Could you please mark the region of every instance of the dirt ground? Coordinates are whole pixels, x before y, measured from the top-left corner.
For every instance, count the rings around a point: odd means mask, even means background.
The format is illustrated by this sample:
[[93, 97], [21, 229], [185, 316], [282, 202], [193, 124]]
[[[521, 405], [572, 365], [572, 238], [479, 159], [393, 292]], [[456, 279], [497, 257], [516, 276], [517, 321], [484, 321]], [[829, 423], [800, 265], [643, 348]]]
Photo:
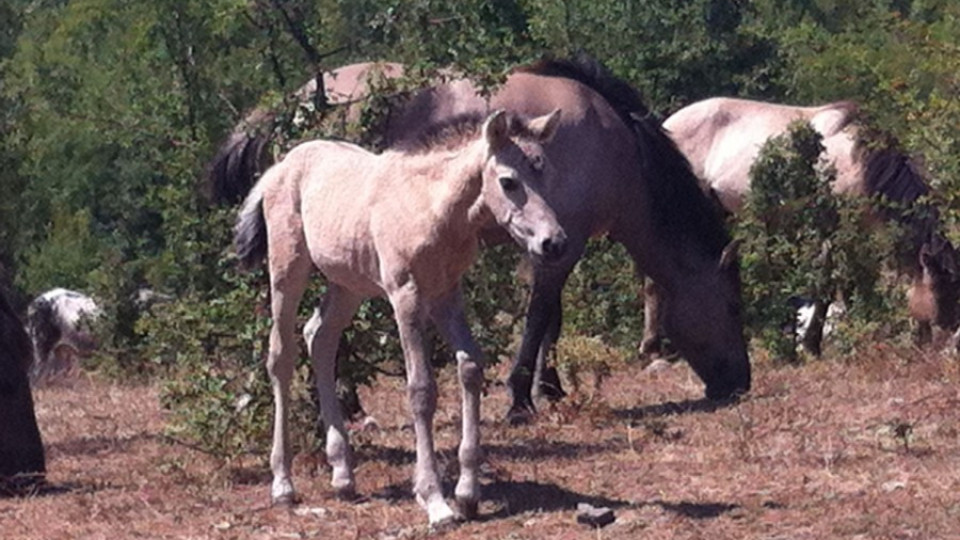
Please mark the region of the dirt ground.
[[[153, 386], [120, 386], [88, 376], [36, 391], [38, 417], [47, 451], [49, 488], [30, 498], [0, 500], [0, 538], [23, 539], [229, 538], [244, 539], [302, 538], [587, 539], [643, 538], [648, 539], [907, 539], [960, 538], [960, 441], [958, 437], [958, 360], [939, 354], [889, 350], [880, 345], [852, 362], [819, 361], [800, 367], [754, 366], [754, 390], [739, 404], [718, 408], [697, 400], [703, 388], [683, 363], [656, 371], [632, 364], [614, 372], [596, 395], [574, 395], [558, 406], [544, 406], [535, 424], [514, 428], [505, 425], [506, 388], [494, 385], [483, 405], [486, 461], [480, 519], [448, 531], [431, 532], [410, 493], [413, 442], [400, 380], [387, 379], [361, 395], [381, 427], [354, 434], [361, 502], [342, 502], [333, 497], [320, 456], [297, 456], [294, 471], [303, 502], [293, 509], [270, 508], [267, 457], [229, 466], [184, 446], [167, 443], [161, 436], [165, 420]], [[437, 418], [438, 442], [451, 495], [456, 469], [458, 394], [449, 368], [440, 373], [442, 396]], [[576, 505], [581, 502], [613, 508], [617, 521], [601, 530], [576, 523]], [[502, 366], [490, 374], [502, 378]]]

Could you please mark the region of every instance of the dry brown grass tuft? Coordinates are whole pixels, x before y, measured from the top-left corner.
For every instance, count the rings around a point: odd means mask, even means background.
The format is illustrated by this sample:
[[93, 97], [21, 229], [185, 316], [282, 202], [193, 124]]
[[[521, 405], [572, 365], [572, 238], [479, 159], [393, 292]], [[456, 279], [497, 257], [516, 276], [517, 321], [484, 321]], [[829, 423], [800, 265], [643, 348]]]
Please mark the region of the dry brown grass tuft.
[[[493, 387], [484, 404], [485, 487], [480, 520], [432, 537], [453, 539], [596, 538], [822, 539], [827, 538], [960, 538], [960, 446], [958, 420], [958, 363], [949, 357], [881, 346], [853, 360], [777, 368], [762, 363], [755, 370], [755, 389], [740, 404], [718, 408], [696, 399], [703, 392], [695, 376], [683, 365], [648, 373], [636, 365], [617, 366], [592, 400], [569, 400], [543, 409], [536, 424], [510, 429], [500, 420], [507, 403], [504, 387]], [[161, 438], [165, 418], [151, 386], [116, 386], [90, 377], [37, 391], [38, 416], [47, 449], [49, 488], [31, 498], [0, 500], [0, 537], [25, 539], [124, 538], [425, 538], [425, 519], [410, 495], [413, 435], [403, 407], [402, 383], [390, 378], [362, 394], [366, 408], [376, 416], [381, 428], [356, 434], [359, 491], [367, 498], [358, 503], [336, 501], [327, 485], [322, 456], [298, 455], [294, 468], [304, 503], [292, 510], [269, 507], [266, 455], [228, 464]], [[458, 392], [449, 368], [441, 373], [442, 399], [436, 422], [441, 459], [452, 485], [456, 470]], [[614, 507], [618, 521], [598, 532], [574, 522], [578, 502]]]

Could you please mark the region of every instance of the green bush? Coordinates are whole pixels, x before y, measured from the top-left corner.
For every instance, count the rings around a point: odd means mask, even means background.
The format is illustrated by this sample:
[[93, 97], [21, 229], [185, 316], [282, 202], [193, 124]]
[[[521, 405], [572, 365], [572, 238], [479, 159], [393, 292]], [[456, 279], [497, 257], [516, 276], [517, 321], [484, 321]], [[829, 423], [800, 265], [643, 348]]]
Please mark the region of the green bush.
[[751, 188], [733, 230], [734, 237], [741, 241], [741, 257], [746, 329], [750, 335], [775, 358], [790, 361], [797, 360], [796, 334], [792, 331], [796, 314], [787, 299], [795, 295], [821, 302], [825, 306], [840, 297], [849, 307], [847, 319], [866, 321], [888, 320], [892, 315], [889, 301], [882, 290], [881, 271], [885, 262], [892, 257], [892, 235], [883, 224], [870, 223], [869, 199], [835, 195], [830, 187], [836, 172], [820, 163], [822, 137], [807, 123], [796, 122], [790, 126], [788, 134], [772, 139], [765, 144], [751, 169]]

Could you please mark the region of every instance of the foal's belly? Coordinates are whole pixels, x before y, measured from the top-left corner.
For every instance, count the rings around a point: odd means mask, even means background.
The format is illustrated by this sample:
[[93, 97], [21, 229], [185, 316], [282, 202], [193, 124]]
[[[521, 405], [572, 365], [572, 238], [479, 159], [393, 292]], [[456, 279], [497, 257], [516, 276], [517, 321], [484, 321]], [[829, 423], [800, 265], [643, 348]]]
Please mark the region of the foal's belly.
[[314, 264], [328, 280], [346, 288], [355, 293], [367, 297], [381, 296], [383, 292], [380, 280], [379, 260], [372, 249], [351, 250], [346, 246], [332, 246], [316, 250], [311, 250], [311, 256]]

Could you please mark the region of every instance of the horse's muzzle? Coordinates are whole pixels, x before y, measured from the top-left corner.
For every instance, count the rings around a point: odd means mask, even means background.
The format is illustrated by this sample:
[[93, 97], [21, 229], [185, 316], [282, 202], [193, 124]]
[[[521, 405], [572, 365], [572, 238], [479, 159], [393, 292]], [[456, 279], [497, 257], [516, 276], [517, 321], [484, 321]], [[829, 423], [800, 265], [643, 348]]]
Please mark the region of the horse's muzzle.
[[566, 252], [567, 244], [567, 240], [565, 235], [561, 234], [554, 237], [549, 237], [542, 240], [540, 247], [540, 252], [541, 256], [545, 262], [555, 262], [561, 259]]

